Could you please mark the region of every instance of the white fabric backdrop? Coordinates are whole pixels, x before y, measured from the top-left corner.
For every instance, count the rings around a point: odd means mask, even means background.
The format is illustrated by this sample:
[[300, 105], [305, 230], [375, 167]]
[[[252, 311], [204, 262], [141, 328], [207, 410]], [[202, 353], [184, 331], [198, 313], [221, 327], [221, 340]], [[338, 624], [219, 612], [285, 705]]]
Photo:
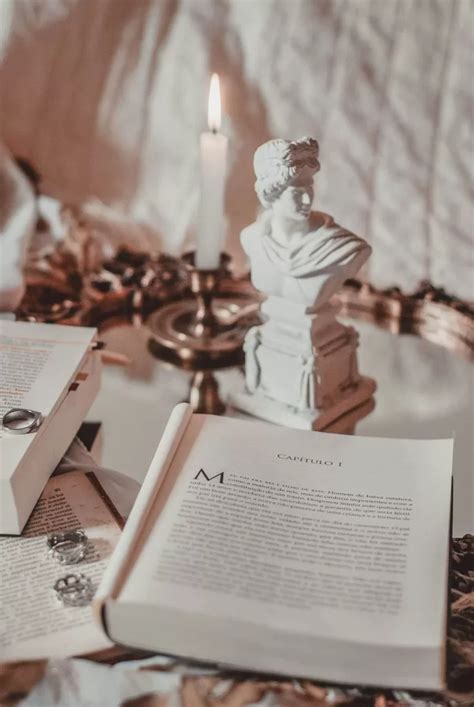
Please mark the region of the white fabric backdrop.
[[473, 3], [469, 0], [113, 0], [0, 0], [0, 73], [3, 139], [13, 154], [28, 158], [43, 176], [43, 188], [51, 194], [75, 203], [94, 196], [148, 226], [154, 240], [177, 252], [190, 237], [198, 196], [198, 136], [204, 126], [209, 72], [216, 69], [221, 76], [233, 157], [227, 186], [228, 244], [244, 259], [237, 245], [239, 230], [254, 218], [257, 202], [253, 191], [252, 154], [258, 144], [274, 136], [296, 138], [309, 133], [320, 140], [322, 169], [316, 180], [316, 206], [332, 213], [338, 221], [370, 241], [374, 249], [368, 274], [375, 283], [413, 288], [424, 277], [460, 296], [474, 298], [472, 185], [473, 131]]

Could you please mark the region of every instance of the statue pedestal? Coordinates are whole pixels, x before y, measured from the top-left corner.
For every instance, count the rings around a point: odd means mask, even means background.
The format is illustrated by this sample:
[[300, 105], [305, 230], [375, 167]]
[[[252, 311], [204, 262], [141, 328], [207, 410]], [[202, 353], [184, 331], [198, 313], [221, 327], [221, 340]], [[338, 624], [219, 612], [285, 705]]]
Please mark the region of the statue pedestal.
[[[374, 380], [363, 376], [355, 390], [349, 392], [334, 405], [326, 410], [312, 410], [302, 411], [270, 398], [261, 392], [254, 394], [243, 392], [232, 395], [229, 402], [238, 410], [252, 416], [280, 425], [300, 429], [346, 433], [352, 433], [357, 422], [365, 417], [373, 410], [375, 403], [372, 396], [376, 388]], [[339, 429], [338, 425], [338, 421], [342, 422]]]
[[265, 323], [249, 330], [244, 345], [246, 356], [246, 390], [233, 396], [230, 401], [236, 408], [254, 416], [279, 424], [304, 429], [324, 430], [347, 412], [363, 407], [365, 417], [376, 386], [372, 379], [360, 376], [357, 363], [358, 334], [353, 327], [344, 326], [336, 320], [337, 309], [330, 304], [326, 304], [314, 311], [279, 297], [270, 297], [260, 307]]

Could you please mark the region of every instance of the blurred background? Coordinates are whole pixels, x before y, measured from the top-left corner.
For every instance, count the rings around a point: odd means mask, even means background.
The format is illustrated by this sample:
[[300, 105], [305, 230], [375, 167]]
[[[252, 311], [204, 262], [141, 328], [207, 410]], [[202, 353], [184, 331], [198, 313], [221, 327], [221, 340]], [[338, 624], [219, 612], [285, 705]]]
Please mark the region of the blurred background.
[[[192, 244], [199, 200], [199, 136], [205, 128], [210, 74], [220, 73], [225, 117], [223, 130], [230, 138], [229, 172], [226, 186], [227, 246], [239, 268], [246, 267], [238, 233], [255, 218], [258, 206], [254, 191], [253, 154], [258, 145], [276, 136], [293, 140], [309, 134], [320, 142], [321, 169], [315, 180], [315, 208], [331, 213], [338, 222], [369, 241], [374, 250], [363, 276], [379, 287], [396, 285], [411, 293], [424, 278], [465, 300], [474, 300], [473, 176], [474, 152], [474, 3], [470, 0], [0, 0], [0, 309], [13, 309], [22, 297], [22, 263], [36, 223], [36, 205], [31, 186], [12, 158], [22, 158], [40, 174], [39, 190], [53, 199], [46, 200], [54, 237], [65, 235], [56, 208], [62, 202], [77, 206], [98, 232], [101, 240], [177, 254]], [[472, 531], [474, 500], [473, 467], [474, 369], [468, 361], [416, 337], [396, 336], [356, 323], [361, 335], [360, 362], [362, 372], [375, 376], [378, 386], [376, 410], [359, 426], [358, 433], [383, 436], [438, 437], [456, 435], [455, 470], [455, 534]], [[126, 370], [108, 370], [92, 414], [105, 428], [105, 463], [141, 480], [155, 446], [156, 437], [173, 404], [187, 395], [188, 379], [180, 373], [164, 373], [148, 353], [146, 329], [129, 328], [108, 332], [110, 347], [128, 354], [134, 363]], [[143, 424], [130, 426], [129, 419], [141, 419]]]
[[199, 135], [205, 126], [210, 72], [218, 71], [222, 84], [226, 131], [231, 139], [231, 160], [226, 192], [227, 244], [241, 266], [245, 263], [238, 241], [239, 231], [254, 219], [257, 207], [252, 162], [255, 147], [273, 137], [298, 138], [308, 133], [319, 140], [322, 168], [316, 179], [315, 208], [330, 212], [342, 224], [370, 241], [374, 251], [367, 275], [375, 285], [398, 285], [410, 291], [424, 278], [460, 297], [474, 299], [472, 211], [473, 105], [473, 2], [467, 0], [110, 0], [0, 0], [0, 92], [2, 141], [11, 155], [24, 158], [40, 173], [42, 192], [73, 204], [89, 203], [99, 213], [105, 204], [117, 218], [131, 220], [130, 240], [176, 253], [192, 241], [199, 187], [198, 162]]

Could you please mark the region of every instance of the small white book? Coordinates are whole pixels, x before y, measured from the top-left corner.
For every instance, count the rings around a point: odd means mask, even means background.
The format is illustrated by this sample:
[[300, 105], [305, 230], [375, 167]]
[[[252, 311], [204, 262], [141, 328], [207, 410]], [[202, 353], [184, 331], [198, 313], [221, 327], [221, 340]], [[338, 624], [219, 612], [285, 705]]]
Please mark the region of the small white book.
[[20, 534], [47, 481], [73, 439], [98, 391], [100, 382], [100, 358], [90, 350], [97, 332], [95, 328], [65, 326], [61, 325], [0, 320], [0, 420], [11, 408], [26, 408], [41, 413], [43, 420], [37, 431], [18, 436], [0, 428], [0, 534]]
[[444, 686], [453, 440], [382, 439], [285, 429], [260, 422], [193, 414], [189, 405], [181, 404], [174, 409], [131, 514], [99, 588], [95, 606], [107, 634], [116, 643], [247, 670], [344, 683], [418, 689], [440, 689]]

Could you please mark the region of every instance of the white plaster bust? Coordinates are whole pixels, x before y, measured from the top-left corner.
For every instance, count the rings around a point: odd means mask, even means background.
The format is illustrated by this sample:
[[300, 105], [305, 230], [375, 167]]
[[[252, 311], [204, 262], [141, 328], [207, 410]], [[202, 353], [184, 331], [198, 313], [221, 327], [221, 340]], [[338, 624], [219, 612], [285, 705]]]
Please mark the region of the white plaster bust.
[[257, 289], [269, 296], [281, 297], [312, 310], [318, 310], [338, 290], [346, 279], [354, 276], [370, 255], [372, 249], [365, 241], [336, 224], [331, 216], [319, 211], [311, 211], [314, 196], [313, 177], [320, 167], [318, 143], [314, 138], [306, 137], [293, 143], [282, 139], [272, 140], [260, 146], [255, 153], [254, 166], [256, 177], [255, 190], [265, 210], [254, 223], [244, 229], [241, 234], [242, 245], [250, 260], [252, 282]]

